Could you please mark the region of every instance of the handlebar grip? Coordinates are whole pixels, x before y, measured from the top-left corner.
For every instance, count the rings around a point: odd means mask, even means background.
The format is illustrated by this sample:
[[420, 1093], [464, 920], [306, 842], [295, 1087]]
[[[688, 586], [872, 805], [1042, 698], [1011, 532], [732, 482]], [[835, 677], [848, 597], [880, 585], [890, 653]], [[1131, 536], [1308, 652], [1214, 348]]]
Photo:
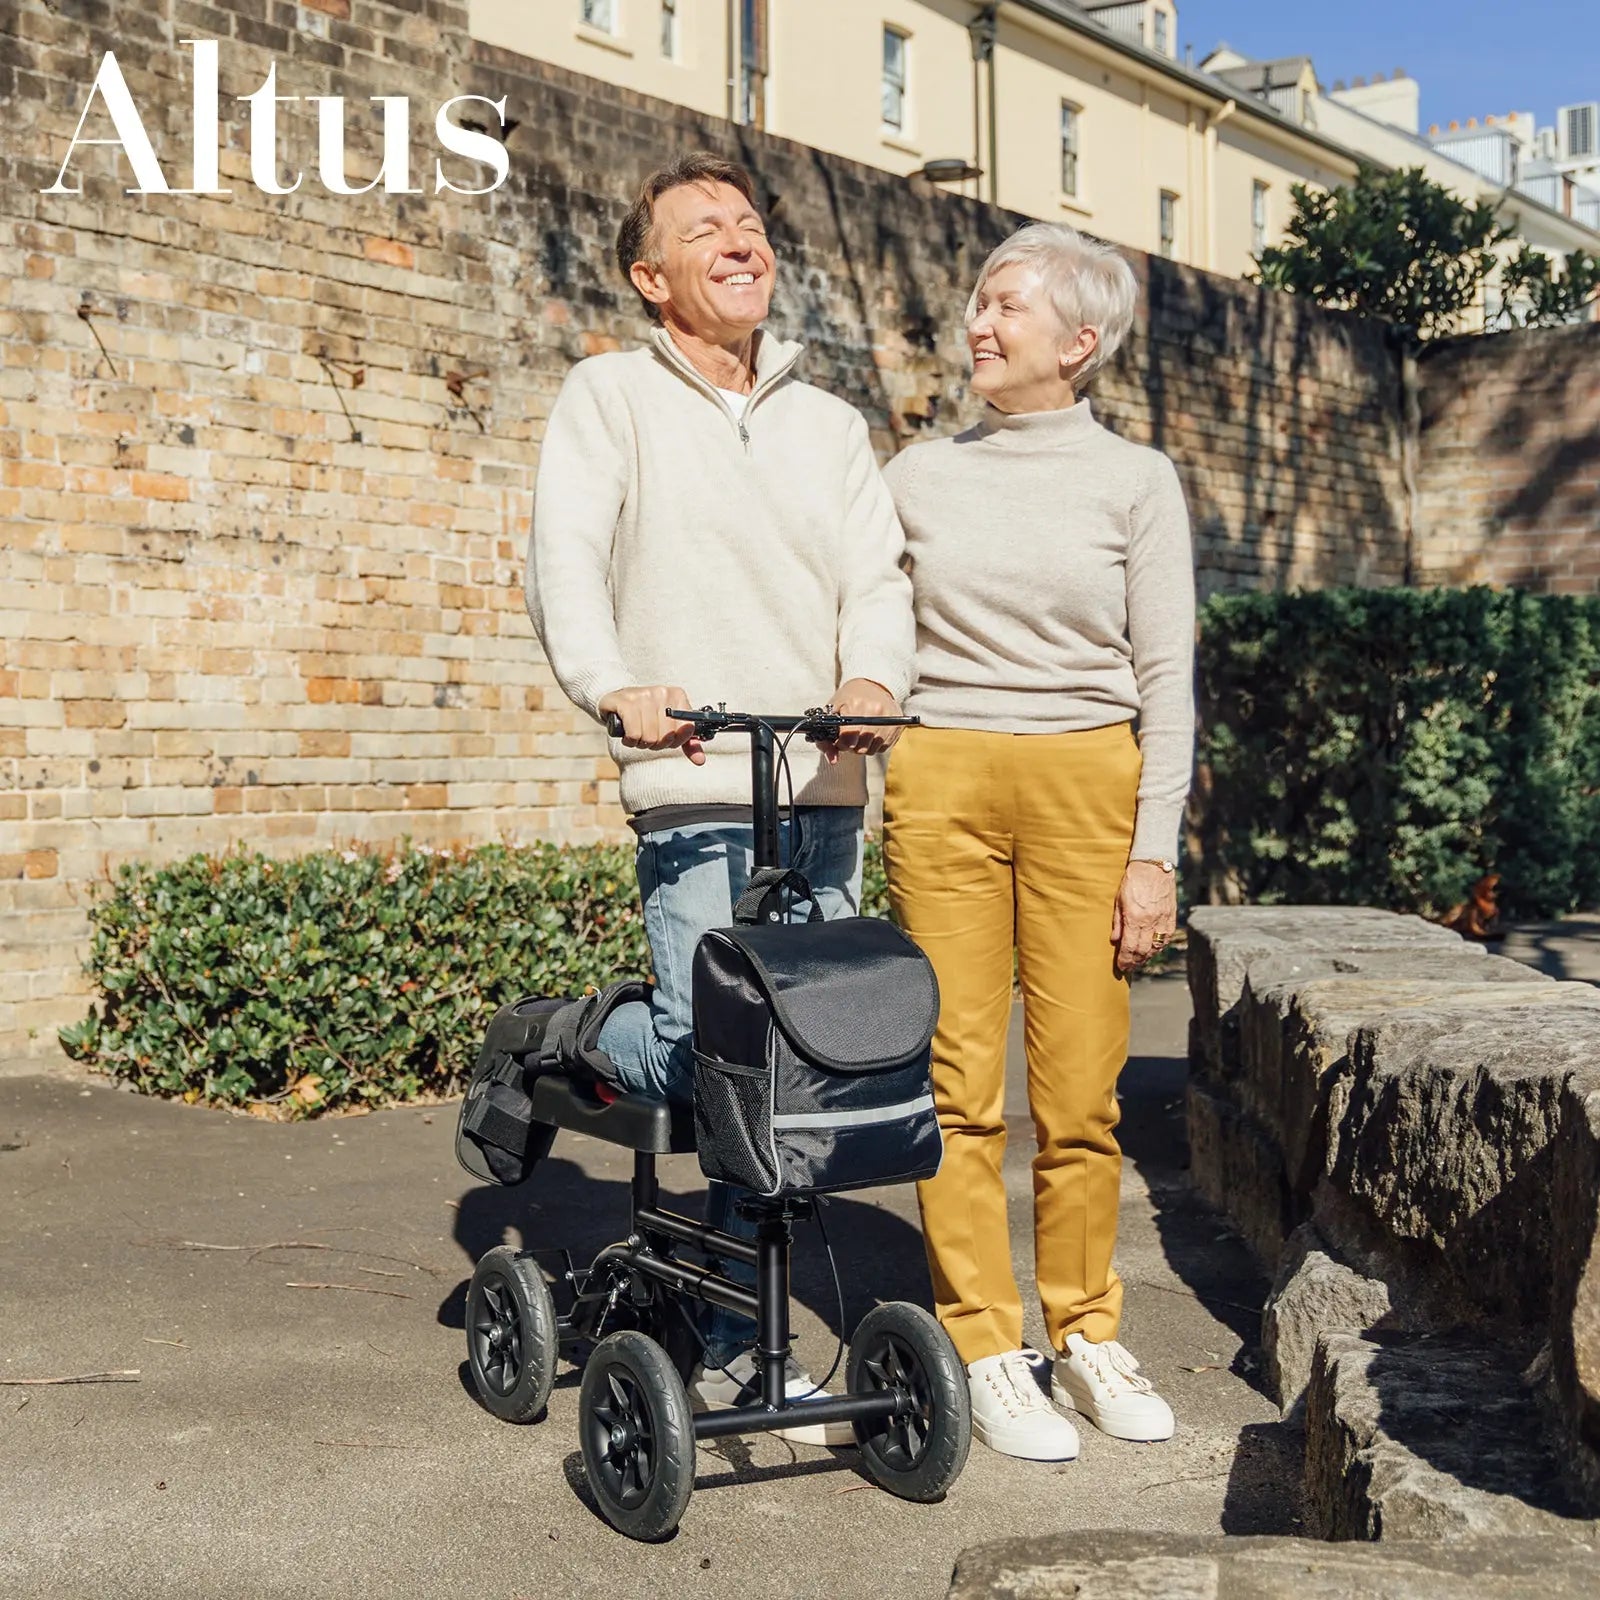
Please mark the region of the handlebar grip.
[[603, 723], [608, 734], [614, 738], [621, 738], [624, 734], [624, 725], [621, 716], [614, 712], [608, 712], [603, 715]]

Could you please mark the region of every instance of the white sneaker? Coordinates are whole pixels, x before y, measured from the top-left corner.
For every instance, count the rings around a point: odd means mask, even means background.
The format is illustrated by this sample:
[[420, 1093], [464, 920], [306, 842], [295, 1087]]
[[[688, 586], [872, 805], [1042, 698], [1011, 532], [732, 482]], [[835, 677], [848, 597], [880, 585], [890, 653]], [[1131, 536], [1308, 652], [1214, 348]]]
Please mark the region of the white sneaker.
[[1079, 1440], [1073, 1425], [1054, 1411], [1045, 1396], [1033, 1369], [1045, 1361], [1037, 1351], [1022, 1349], [986, 1358], [968, 1365], [973, 1435], [981, 1442], [1000, 1453], [1027, 1460], [1072, 1461], [1078, 1456]]
[[1154, 1392], [1151, 1382], [1139, 1375], [1139, 1362], [1118, 1341], [1091, 1342], [1074, 1332], [1054, 1362], [1051, 1395], [1057, 1407], [1085, 1415], [1101, 1431], [1113, 1437], [1134, 1442], [1157, 1442], [1171, 1438], [1176, 1425], [1169, 1405]]
[[[692, 1408], [698, 1412], [731, 1409], [761, 1403], [761, 1378], [755, 1352], [744, 1352], [730, 1361], [725, 1369], [703, 1365], [697, 1368], [688, 1388]], [[856, 1443], [853, 1426], [847, 1422], [801, 1424], [771, 1431], [775, 1436], [797, 1443], [842, 1447]], [[790, 1400], [831, 1398], [826, 1391], [819, 1391], [814, 1379], [791, 1357], [787, 1362], [785, 1392]]]

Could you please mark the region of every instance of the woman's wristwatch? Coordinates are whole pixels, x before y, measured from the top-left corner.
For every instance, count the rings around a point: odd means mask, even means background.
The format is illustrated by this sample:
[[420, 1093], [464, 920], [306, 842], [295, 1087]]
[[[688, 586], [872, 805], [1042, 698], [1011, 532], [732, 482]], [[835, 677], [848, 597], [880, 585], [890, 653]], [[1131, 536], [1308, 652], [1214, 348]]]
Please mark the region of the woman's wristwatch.
[[1175, 874], [1176, 864], [1171, 858], [1132, 858], [1145, 864], [1150, 864], [1159, 866], [1163, 872], [1169, 875]]

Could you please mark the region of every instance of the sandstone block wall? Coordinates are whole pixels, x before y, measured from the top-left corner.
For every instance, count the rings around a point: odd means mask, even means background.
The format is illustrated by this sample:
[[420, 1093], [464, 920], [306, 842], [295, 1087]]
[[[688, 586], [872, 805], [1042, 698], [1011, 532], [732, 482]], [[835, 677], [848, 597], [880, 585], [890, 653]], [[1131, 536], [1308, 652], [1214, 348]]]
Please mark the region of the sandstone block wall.
[[1600, 587], [1600, 323], [1570, 329], [1447, 342], [1428, 352], [1421, 365], [1423, 414], [1420, 491], [1419, 578], [1430, 583], [1488, 582], [1546, 592], [1592, 594]]
[[[759, 176], [784, 269], [775, 322], [810, 345], [809, 373], [865, 410], [881, 451], [967, 416], [960, 311], [979, 262], [1016, 218], [471, 43], [464, 0], [15, 1], [0, 18], [0, 525], [5, 531], [0, 651], [0, 1059], [54, 1050], [53, 1028], [77, 1015], [87, 889], [121, 860], [248, 845], [287, 852], [349, 841], [599, 837], [618, 829], [614, 776], [600, 740], [555, 691], [524, 616], [520, 585], [539, 439], [554, 394], [575, 360], [643, 337], [646, 325], [610, 266], [611, 239], [638, 179], [668, 151], [704, 144], [747, 160]], [[1169, 449], [1185, 467], [1207, 586], [1394, 580], [1399, 574], [1398, 478], [1386, 348], [1375, 330], [1166, 262], [1138, 261], [1147, 300], [1129, 355], [1100, 386], [1100, 406], [1117, 427]], [[331, 196], [316, 181], [313, 109], [305, 100], [282, 107], [280, 170], [307, 169], [300, 193], [272, 199], [251, 186], [238, 96], [255, 91], [275, 61], [279, 95], [344, 94], [354, 179], [376, 171], [378, 121], [366, 96], [410, 95], [417, 171], [431, 173], [433, 108], [460, 92], [509, 98], [511, 179], [493, 195]], [[128, 168], [108, 150], [79, 149], [82, 197], [41, 195], [54, 182], [102, 52], [113, 49], [173, 186], [189, 182], [191, 37], [221, 40], [225, 198], [127, 195]]]
[[[808, 373], [863, 408], [881, 453], [969, 418], [960, 312], [981, 259], [1019, 218], [473, 43], [460, 0], [12, 0], [0, 17], [0, 433], [0, 1060], [54, 1051], [54, 1027], [76, 1016], [88, 886], [122, 860], [248, 845], [286, 852], [360, 840], [596, 839], [619, 829], [614, 776], [600, 740], [555, 691], [521, 608], [522, 560], [544, 417], [574, 361], [643, 337], [646, 325], [610, 263], [611, 239], [639, 177], [667, 151], [703, 144], [743, 159], [756, 171], [784, 267], [774, 322], [809, 345]], [[1096, 405], [1112, 425], [1173, 454], [1189, 491], [1202, 588], [1397, 582], [1403, 573], [1406, 522], [1394, 357], [1380, 329], [1161, 260], [1135, 258], [1144, 299], [1127, 355], [1097, 383]], [[508, 98], [510, 180], [492, 195], [331, 196], [316, 179], [313, 95], [343, 94], [354, 180], [376, 172], [379, 123], [369, 95], [411, 97], [415, 173], [432, 175], [434, 108], [463, 92]], [[190, 181], [189, 37], [220, 40], [225, 198], [126, 194], [127, 166], [109, 150], [79, 149], [82, 196], [49, 195], [103, 51], [113, 49], [173, 185]], [[277, 65], [280, 172], [307, 171], [298, 193], [274, 199], [251, 186], [241, 106]]]
[[1418, 919], [1344, 908], [1203, 908], [1190, 914], [1190, 974], [1195, 1003], [1189, 1110], [1194, 1179], [1202, 1194], [1234, 1218], [1276, 1280], [1262, 1328], [1268, 1375], [1283, 1406], [1305, 1412], [1308, 1509], [1312, 1530], [1333, 1537], [1454, 1537], [1475, 1532], [1577, 1531], [1592, 1537], [1600, 1491], [1600, 1081], [1600, 990], [1547, 979]]

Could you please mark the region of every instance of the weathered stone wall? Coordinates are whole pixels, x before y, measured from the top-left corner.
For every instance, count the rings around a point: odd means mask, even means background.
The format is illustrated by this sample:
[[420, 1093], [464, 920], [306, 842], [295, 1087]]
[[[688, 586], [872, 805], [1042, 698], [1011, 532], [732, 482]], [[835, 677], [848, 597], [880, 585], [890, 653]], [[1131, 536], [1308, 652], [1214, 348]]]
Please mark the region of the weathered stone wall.
[[1420, 579], [1432, 583], [1488, 582], [1549, 592], [1593, 594], [1600, 589], [1600, 325], [1446, 342], [1428, 351], [1421, 364], [1423, 417], [1418, 550]]
[[[543, 420], [570, 364], [646, 331], [609, 261], [615, 227], [640, 175], [670, 150], [706, 144], [746, 159], [760, 176], [784, 270], [775, 321], [810, 345], [809, 374], [863, 407], [881, 450], [965, 415], [960, 311], [978, 263], [1016, 218], [471, 43], [464, 0], [146, 0], [15, 0], [0, 10], [0, 523], [5, 529], [0, 661], [0, 1058], [53, 1048], [53, 1027], [75, 1015], [87, 886], [120, 860], [247, 844], [286, 852], [360, 839], [594, 838], [618, 826], [613, 775], [600, 741], [555, 691], [522, 610], [522, 557]], [[1101, 410], [1116, 426], [1175, 454], [1193, 500], [1205, 586], [1396, 580], [1400, 571], [1399, 494], [1388, 352], [1373, 329], [1167, 262], [1136, 261], [1148, 298], [1129, 355], [1100, 383]], [[317, 182], [311, 106], [282, 107], [280, 170], [308, 170], [298, 194], [270, 199], [251, 186], [238, 96], [256, 90], [275, 61], [279, 95], [343, 94], [357, 181], [377, 170], [375, 94], [411, 95], [417, 172], [433, 175], [432, 111], [458, 92], [509, 97], [511, 180], [492, 196], [332, 197]], [[226, 198], [127, 195], [128, 167], [111, 150], [79, 149], [82, 197], [41, 195], [55, 179], [102, 52], [113, 47], [173, 186], [189, 183], [190, 37], [221, 39]], [[103, 109], [84, 133], [109, 136]]]
[[1285, 1408], [1304, 1408], [1310, 1530], [1334, 1537], [1427, 1537], [1574, 1529], [1593, 1535], [1600, 1480], [1600, 989], [1552, 981], [1416, 918], [1343, 908], [1200, 908], [1191, 913], [1189, 964], [1195, 1011], [1188, 1107], [1194, 1179], [1202, 1194], [1233, 1217], [1276, 1279], [1262, 1327], [1269, 1380]]

